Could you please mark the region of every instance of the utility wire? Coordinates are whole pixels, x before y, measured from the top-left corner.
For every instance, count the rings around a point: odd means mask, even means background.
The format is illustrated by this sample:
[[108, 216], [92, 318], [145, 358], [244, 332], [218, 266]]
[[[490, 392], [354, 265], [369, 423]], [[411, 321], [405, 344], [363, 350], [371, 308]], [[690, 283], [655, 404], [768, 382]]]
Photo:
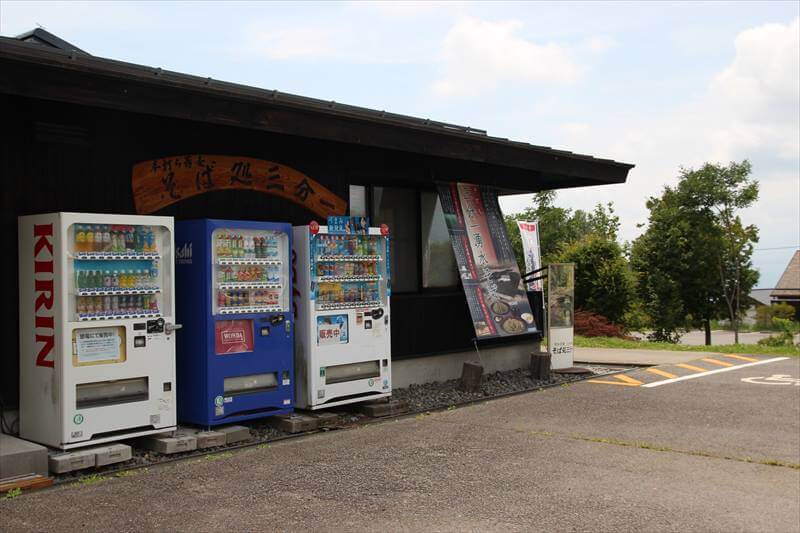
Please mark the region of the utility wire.
[[783, 246], [781, 247], [757, 248], [754, 248], [753, 251], [762, 251], [773, 250], [794, 249], [800, 249], [800, 246]]

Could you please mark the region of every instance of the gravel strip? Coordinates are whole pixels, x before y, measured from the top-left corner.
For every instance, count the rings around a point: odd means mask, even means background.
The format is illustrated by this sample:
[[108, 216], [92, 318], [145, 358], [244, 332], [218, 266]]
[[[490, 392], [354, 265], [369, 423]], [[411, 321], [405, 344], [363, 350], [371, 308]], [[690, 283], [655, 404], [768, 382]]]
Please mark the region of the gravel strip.
[[[519, 369], [507, 371], [497, 372], [483, 376], [483, 380], [479, 392], [469, 392], [460, 390], [460, 379], [416, 385], [400, 389], [392, 389], [392, 399], [408, 401], [411, 411], [421, 411], [442, 408], [462, 403], [500, 395], [531, 390], [547, 386], [578, 381], [592, 376], [573, 374], [560, 374], [552, 371], [550, 380], [535, 380], [531, 378], [527, 369]], [[621, 368], [581, 365], [591, 371], [593, 375], [600, 375], [618, 371]]]

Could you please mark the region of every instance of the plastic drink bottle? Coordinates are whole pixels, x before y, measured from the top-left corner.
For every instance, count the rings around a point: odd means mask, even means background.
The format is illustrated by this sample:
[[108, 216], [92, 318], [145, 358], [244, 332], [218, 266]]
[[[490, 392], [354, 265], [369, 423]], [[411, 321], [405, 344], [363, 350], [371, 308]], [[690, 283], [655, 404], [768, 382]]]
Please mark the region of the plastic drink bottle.
[[81, 251], [88, 252], [93, 251], [94, 247], [94, 233], [92, 230], [91, 226], [84, 226], [85, 240], [84, 246]]
[[[102, 241], [103, 237], [102, 235], [102, 231], [99, 225], [94, 225], [96, 226], [91, 226], [93, 238], [92, 239], [92, 247], [90, 251], [97, 252], [102, 251]], [[88, 241], [88, 234], [87, 239]]]
[[75, 232], [75, 252], [81, 252], [85, 251], [86, 241], [86, 233], [83, 225], [76, 225]]
[[144, 238], [141, 226], [136, 226], [135, 231], [135, 252], [139, 253], [143, 252], [144, 246]]
[[115, 253], [119, 252], [119, 237], [118, 226], [114, 225], [109, 226], [110, 232], [110, 241], [111, 245], [110, 247], [110, 251]]
[[111, 245], [112, 247], [110, 229], [108, 225], [102, 225], [102, 247], [101, 251], [106, 252], [111, 252]]

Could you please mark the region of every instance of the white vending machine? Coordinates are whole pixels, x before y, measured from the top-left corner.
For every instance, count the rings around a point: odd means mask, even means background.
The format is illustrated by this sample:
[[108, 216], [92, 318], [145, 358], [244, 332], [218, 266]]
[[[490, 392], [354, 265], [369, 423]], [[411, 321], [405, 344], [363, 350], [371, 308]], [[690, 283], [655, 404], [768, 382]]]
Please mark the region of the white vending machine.
[[19, 251], [20, 373], [20, 437], [56, 448], [68, 449], [176, 429], [175, 339], [174, 306], [174, 242], [172, 217], [69, 213], [55, 213], [20, 217], [18, 221]]
[[329, 217], [327, 227], [315, 223], [294, 228], [296, 333], [295, 342], [296, 408], [317, 409], [391, 396], [390, 281], [388, 227], [370, 228], [365, 218]]

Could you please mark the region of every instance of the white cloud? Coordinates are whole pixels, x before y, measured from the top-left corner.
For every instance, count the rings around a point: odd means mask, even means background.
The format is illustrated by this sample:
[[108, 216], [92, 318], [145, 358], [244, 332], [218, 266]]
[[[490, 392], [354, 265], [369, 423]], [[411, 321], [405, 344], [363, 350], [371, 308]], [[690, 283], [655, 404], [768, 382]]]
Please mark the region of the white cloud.
[[714, 148], [719, 158], [728, 158], [732, 154], [742, 150], [776, 147], [778, 157], [796, 158], [800, 149], [800, 128], [798, 124], [800, 113], [800, 18], [796, 18], [789, 25], [769, 24], [743, 31], [735, 38], [736, 56], [731, 64], [715, 76], [710, 86], [707, 100], [719, 117], [722, 127], [715, 133]]
[[489, 22], [471, 17], [463, 17], [449, 30], [443, 41], [440, 57], [444, 70], [444, 76], [433, 83], [433, 93], [442, 96], [475, 96], [507, 84], [524, 85], [553, 85], [573, 83], [581, 77], [581, 70], [568, 47], [553, 43], [536, 44], [517, 35], [523, 24], [518, 21]]
[[589, 50], [594, 53], [602, 53], [613, 48], [617, 46], [616, 40], [610, 37], [593, 37], [586, 42], [586, 45]]
[[[748, 159], [753, 163], [753, 177], [761, 182], [760, 200], [742, 214], [746, 223], [755, 223], [762, 233], [759, 247], [796, 245], [800, 240], [800, 61], [800, 18], [786, 24], [770, 24], [742, 31], [735, 39], [735, 56], [731, 63], [714, 75], [698, 99], [668, 108], [657, 109], [642, 116], [609, 116], [607, 121], [568, 122], [561, 125], [558, 145], [577, 152], [594, 154], [636, 164], [626, 184], [592, 188], [591, 192], [579, 189], [559, 191], [559, 204], [589, 210], [595, 203], [613, 201], [622, 222], [621, 238], [628, 240], [635, 238], [641, 231], [636, 225], [647, 221], [646, 198], [659, 194], [665, 184], [674, 184], [681, 166], [698, 167], [707, 161], [726, 164], [730, 161]], [[530, 203], [528, 194], [503, 199], [502, 208], [507, 212], [520, 211]], [[767, 265], [762, 273], [761, 286], [772, 286], [785, 265]]]

